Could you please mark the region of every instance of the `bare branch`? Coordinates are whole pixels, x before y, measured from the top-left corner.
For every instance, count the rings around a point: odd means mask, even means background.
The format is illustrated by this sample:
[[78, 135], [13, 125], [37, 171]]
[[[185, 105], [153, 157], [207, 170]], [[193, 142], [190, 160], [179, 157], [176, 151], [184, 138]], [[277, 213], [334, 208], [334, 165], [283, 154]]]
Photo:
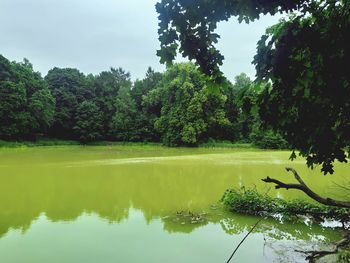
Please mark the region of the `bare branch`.
[[350, 203], [349, 201], [345, 201], [335, 200], [330, 198], [326, 198], [322, 197], [311, 190], [305, 183], [298, 174], [295, 169], [288, 167], [287, 166], [286, 171], [291, 172], [292, 172], [295, 178], [299, 183], [300, 184], [287, 184], [275, 179], [268, 177], [267, 178], [261, 180], [267, 183], [274, 183], [276, 189], [281, 189], [281, 188], [289, 190], [290, 189], [294, 189], [302, 191], [310, 197], [315, 200], [322, 204], [326, 205], [339, 207], [346, 208], [350, 208]]
[[229, 263], [233, 257], [234, 255], [245, 240], [252, 232], [256, 227], [263, 219], [262, 217], [261, 219], [256, 222], [252, 227], [250, 230], [240, 242], [235, 249], [226, 263]]

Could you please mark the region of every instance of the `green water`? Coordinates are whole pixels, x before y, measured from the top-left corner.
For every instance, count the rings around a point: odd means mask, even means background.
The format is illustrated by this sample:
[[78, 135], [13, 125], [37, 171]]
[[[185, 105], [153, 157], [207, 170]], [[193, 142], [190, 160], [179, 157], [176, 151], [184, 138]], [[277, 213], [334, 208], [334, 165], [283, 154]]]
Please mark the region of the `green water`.
[[[93, 146], [88, 147], [72, 146], [68, 147], [49, 147], [0, 149], [0, 262], [32, 263], [45, 262], [85, 262], [225, 262], [235, 247], [258, 218], [233, 214], [215, 205], [227, 187], [256, 186], [260, 191], [285, 198], [306, 198], [297, 191], [275, 190], [259, 180], [267, 175], [289, 182], [293, 181], [292, 176], [285, 172], [284, 167], [291, 166], [297, 169], [311, 187], [320, 194], [340, 198], [345, 196], [334, 183], [343, 184], [350, 169], [347, 165], [337, 165], [335, 174], [327, 177], [320, 176], [319, 170], [309, 171], [301, 159], [292, 163], [288, 161], [289, 152], [228, 149], [172, 149], [152, 146]], [[299, 223], [281, 223], [276, 220], [264, 220], [248, 238], [235, 256], [235, 262], [302, 262], [303, 257], [292, 253], [294, 249], [315, 245], [323, 241], [331, 241], [339, 238], [340, 233], [331, 228]], [[194, 213], [205, 213], [205, 221], [200, 223], [184, 222], [183, 218], [176, 216], [178, 211], [190, 211]]]

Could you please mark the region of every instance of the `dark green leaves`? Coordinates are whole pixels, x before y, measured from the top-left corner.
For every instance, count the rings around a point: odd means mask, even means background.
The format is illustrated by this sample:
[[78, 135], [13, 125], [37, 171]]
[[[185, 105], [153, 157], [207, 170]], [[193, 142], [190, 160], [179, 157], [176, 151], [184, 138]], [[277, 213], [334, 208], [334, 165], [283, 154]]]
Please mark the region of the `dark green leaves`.
[[76, 123], [73, 129], [77, 135], [80, 141], [87, 142], [97, 140], [102, 137], [101, 131], [102, 125], [102, 118], [101, 113], [99, 109], [93, 101], [85, 101], [78, 105], [75, 118], [76, 119]]
[[349, 2], [339, 3], [335, 7], [332, 3], [326, 4], [322, 2], [309, 8], [311, 15], [305, 16], [293, 16], [288, 19], [269, 29], [259, 42], [258, 47], [258, 52], [254, 59], [257, 71], [258, 78], [272, 83], [272, 88], [265, 91], [260, 101], [261, 105], [260, 115], [264, 123], [268, 126], [283, 133], [293, 148], [299, 150], [301, 155], [307, 158], [307, 163], [310, 168], [321, 163], [324, 174], [333, 173], [333, 164], [335, 160], [345, 162], [350, 143], [350, 89], [348, 84], [350, 80], [350, 73], [348, 65], [350, 61], [350, 19], [348, 15], [350, 11]]
[[301, 8], [306, 1], [298, 0], [261, 1], [246, 0], [248, 1], [230, 0], [208, 0], [204, 1], [198, 0], [163, 0], [156, 4], [156, 9], [158, 13], [159, 25], [158, 31], [161, 48], [157, 54], [161, 57], [161, 62], [170, 65], [176, 55], [177, 47], [182, 55], [191, 59], [195, 60], [205, 74], [209, 75], [218, 82], [223, 81], [222, 74], [219, 67], [223, 62], [224, 57], [220, 53], [214, 45], [218, 42], [219, 35], [214, 32], [218, 22], [227, 20], [232, 16], [237, 18], [239, 22], [245, 21], [247, 23], [260, 17], [261, 14], [274, 14], [278, 12], [287, 12]]
[[39, 73], [33, 71], [32, 65], [25, 59], [22, 63], [10, 62], [5, 58], [0, 55], [0, 138], [7, 139], [23, 139], [34, 138], [41, 133], [45, 132], [51, 124], [53, 120], [55, 102], [53, 97], [47, 87], [45, 82]]
[[225, 98], [220, 92], [216, 94], [207, 91], [207, 87], [211, 85], [206, 76], [199, 72], [193, 64], [189, 63], [185, 64], [176, 64], [168, 69], [163, 78], [156, 89], [150, 92], [145, 99], [148, 103], [155, 105], [159, 105], [160, 111], [158, 117], [155, 122], [155, 126], [162, 136], [162, 139], [165, 144], [173, 146], [185, 145], [192, 146], [197, 145], [210, 137], [214, 138], [219, 135], [223, 138], [222, 134], [231, 123], [227, 118], [224, 110]]
[[[350, 2], [338, 0], [333, 1], [299, 0], [259, 1], [253, 0], [242, 1], [236, 0], [208, 0], [204, 1], [194, 0], [163, 0], [156, 5], [159, 16], [159, 36], [162, 52], [158, 53], [162, 62], [170, 63], [174, 58], [176, 49], [184, 56], [194, 60], [203, 72], [219, 83], [224, 80], [219, 67], [224, 59], [215, 46], [218, 40], [215, 30], [218, 22], [234, 17], [240, 22], [248, 22], [258, 18], [263, 14], [289, 13], [287, 18], [266, 31], [257, 45], [258, 52], [254, 58], [258, 80], [272, 83], [272, 87], [266, 87], [260, 98], [260, 117], [265, 128], [271, 128], [285, 137], [294, 149], [299, 150], [301, 155], [307, 158], [307, 162], [310, 167], [321, 163], [324, 173], [333, 172], [332, 163], [336, 160], [346, 162], [345, 155], [349, 155], [350, 135], [350, 20]], [[177, 48], [168, 49], [172, 45]]]

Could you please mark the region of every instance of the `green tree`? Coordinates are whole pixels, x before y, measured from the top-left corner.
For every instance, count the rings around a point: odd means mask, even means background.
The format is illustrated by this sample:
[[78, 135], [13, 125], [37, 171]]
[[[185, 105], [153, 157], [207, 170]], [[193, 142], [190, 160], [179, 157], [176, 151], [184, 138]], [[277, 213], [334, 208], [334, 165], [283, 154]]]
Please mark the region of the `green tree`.
[[4, 139], [15, 139], [23, 137], [29, 133], [29, 128], [30, 116], [26, 109], [27, 100], [26, 96], [26, 92], [23, 84], [19, 83], [18, 84], [10, 81], [1, 81], [0, 84], [0, 137]]
[[207, 140], [211, 135], [215, 136], [215, 134], [210, 132], [215, 130], [214, 127], [230, 125], [230, 121], [226, 118], [224, 110], [225, 96], [221, 94], [215, 94], [207, 92], [207, 84], [205, 76], [198, 71], [192, 63], [185, 64], [177, 64], [167, 70], [158, 88], [150, 92], [146, 101], [150, 105], [161, 106], [161, 112], [155, 123], [156, 128], [161, 134], [163, 142], [168, 145], [196, 145], [202, 141]]
[[134, 140], [135, 132], [135, 128], [134, 123], [135, 125], [136, 109], [136, 105], [130, 94], [130, 89], [127, 87], [121, 87], [116, 98], [114, 107], [117, 109], [112, 119], [110, 130], [110, 133], [113, 139], [125, 141]]
[[55, 104], [55, 100], [48, 89], [46, 87], [42, 89], [37, 91], [29, 98], [28, 103], [29, 112], [31, 113], [31, 122], [32, 130], [37, 133], [46, 134], [47, 130], [52, 124], [54, 120]]
[[155, 130], [154, 125], [155, 120], [160, 114], [160, 110], [153, 111], [151, 105], [146, 102], [145, 103], [145, 99], [151, 91], [157, 88], [159, 84], [162, 79], [162, 73], [156, 72], [151, 68], [149, 67], [147, 71], [144, 79], [140, 80], [136, 80], [131, 91], [131, 95], [135, 102], [137, 111], [138, 113], [135, 117], [135, 139], [145, 141], [159, 141], [160, 137], [159, 133]]
[[286, 149], [288, 146], [287, 142], [284, 140], [280, 134], [275, 132], [271, 129], [265, 130], [261, 125], [261, 121], [258, 112], [260, 108], [258, 102], [263, 89], [270, 86], [268, 83], [263, 82], [259, 83], [254, 83], [246, 74], [242, 73], [235, 77], [235, 82], [232, 86], [231, 91], [232, 95], [231, 95], [233, 102], [227, 110], [227, 116], [233, 115], [235, 119], [230, 119], [235, 128], [235, 131], [238, 135], [237, 139], [253, 143], [256, 146], [260, 148], [273, 149]]
[[47, 87], [45, 82], [39, 73], [34, 71], [30, 62], [26, 58], [22, 63], [11, 62], [2, 56], [0, 56], [0, 97], [1, 101], [0, 110], [0, 137], [13, 139], [36, 138], [38, 134], [43, 134], [52, 123], [53, 119], [55, 101]]
[[150, 66], [147, 70], [145, 78], [141, 80], [136, 80], [133, 87], [131, 91], [131, 94], [137, 106], [138, 110], [142, 110], [142, 106], [143, 96], [147, 95], [148, 92], [156, 88], [162, 78], [162, 74], [158, 72], [155, 72]]
[[0, 55], [0, 80], [3, 81], [10, 80], [11, 78], [11, 65], [10, 61], [5, 58], [4, 56]]
[[59, 138], [72, 138], [74, 133], [73, 128], [75, 125], [75, 118], [78, 105], [85, 100], [90, 99], [94, 96], [91, 86], [90, 89], [86, 84], [86, 78], [83, 73], [79, 72], [77, 69], [65, 68], [63, 69], [55, 67], [49, 71], [45, 78], [49, 88], [53, 95], [56, 101], [56, 106], [55, 111], [54, 122], [50, 130], [50, 135]]
[[99, 109], [94, 102], [90, 101], [84, 101], [78, 105], [76, 112], [75, 121], [76, 125], [72, 128], [80, 141], [85, 142], [93, 141], [102, 138], [100, 133], [102, 124], [102, 118], [101, 113]]
[[240, 130], [241, 135], [241, 139], [248, 141], [253, 128], [253, 126], [257, 120], [257, 107], [256, 103], [259, 92], [259, 86], [254, 84], [251, 80], [246, 74], [243, 73], [235, 77], [235, 82], [233, 86], [235, 93], [235, 97], [237, 105], [239, 109], [238, 123]]
[[241, 114], [237, 99], [237, 92], [234, 86], [231, 82], [227, 81], [226, 82], [223, 86], [224, 86], [221, 91], [224, 96], [226, 97], [224, 106], [224, 110], [227, 118], [230, 122], [230, 124], [217, 130], [217, 132], [220, 132], [219, 139], [222, 140], [236, 141], [241, 139], [241, 128], [239, 124], [239, 118]]
[[349, 28], [350, 22], [350, 2], [341, 0], [296, 0], [268, 1], [210, 0], [206, 1], [162, 0], [156, 7], [159, 14], [159, 38], [162, 48], [157, 52], [163, 63], [171, 63], [178, 50], [185, 56], [195, 60], [203, 72], [220, 82], [223, 76], [219, 68], [224, 58], [214, 46], [220, 36], [215, 33], [217, 23], [235, 17], [240, 21], [253, 21], [262, 15], [289, 12], [288, 18], [268, 30], [258, 43], [258, 52], [254, 59], [259, 79], [272, 83], [272, 87], [266, 89], [261, 104], [261, 120], [267, 128], [269, 126], [284, 136], [293, 149], [299, 150], [302, 156], [306, 157], [309, 167], [321, 163], [325, 173], [333, 172], [332, 163], [336, 160], [343, 162], [349, 157], [350, 134], [349, 129], [349, 95], [350, 77], [348, 64], [350, 60]]
[[121, 88], [131, 89], [132, 83], [130, 79], [130, 73], [126, 72], [121, 68], [112, 68], [108, 71], [104, 71], [95, 77], [94, 86], [95, 84], [95, 92], [96, 96], [94, 99], [96, 103], [101, 110], [103, 123], [102, 132], [105, 138], [114, 139], [114, 137], [110, 130], [112, 119], [116, 112], [115, 102]]
[[46, 84], [40, 73], [33, 70], [33, 66], [29, 61], [28, 59], [24, 58], [23, 62], [18, 63], [14, 62], [11, 63], [12, 67], [11, 72], [12, 70], [11, 80], [17, 83], [21, 82], [22, 83], [23, 83], [26, 91], [27, 97], [31, 97], [34, 93], [43, 89], [44, 88], [46, 88]]
[[333, 161], [347, 162], [349, 156], [350, 136], [350, 70], [348, 64], [350, 60], [350, 1], [335, 1], [324, 3], [322, 5], [315, 4], [311, 16], [291, 16], [283, 20], [278, 24], [268, 29], [259, 42], [257, 54], [254, 61], [256, 65], [259, 80], [268, 81], [272, 83], [271, 87], [265, 89], [260, 102], [261, 106], [260, 115], [265, 126], [280, 132], [287, 140], [294, 149], [307, 159], [307, 163], [310, 167], [321, 164], [323, 173], [333, 173]]

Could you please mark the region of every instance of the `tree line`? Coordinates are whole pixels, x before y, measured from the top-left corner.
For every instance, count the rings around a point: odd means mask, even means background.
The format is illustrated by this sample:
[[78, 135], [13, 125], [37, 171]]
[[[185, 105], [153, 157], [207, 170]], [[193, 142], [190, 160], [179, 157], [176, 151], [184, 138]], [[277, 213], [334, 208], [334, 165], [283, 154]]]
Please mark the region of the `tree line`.
[[47, 138], [79, 140], [84, 143], [99, 140], [122, 141], [138, 141], [161, 142], [169, 146], [193, 146], [213, 140], [252, 142], [261, 148], [284, 148], [288, 145], [283, 138], [270, 130], [264, 131], [260, 128], [257, 100], [262, 90], [267, 84], [256, 84], [244, 73], [238, 75], [233, 83], [227, 80], [220, 86], [213, 83], [191, 63], [175, 64], [162, 73], [149, 68], [144, 79], [132, 81], [129, 73], [121, 68], [112, 68], [97, 75], [86, 75], [74, 68], [52, 68], [43, 79], [40, 73], [34, 71], [31, 63], [26, 59], [21, 62], [12, 62], [0, 55], [0, 140], [33, 140], [43, 137]]

